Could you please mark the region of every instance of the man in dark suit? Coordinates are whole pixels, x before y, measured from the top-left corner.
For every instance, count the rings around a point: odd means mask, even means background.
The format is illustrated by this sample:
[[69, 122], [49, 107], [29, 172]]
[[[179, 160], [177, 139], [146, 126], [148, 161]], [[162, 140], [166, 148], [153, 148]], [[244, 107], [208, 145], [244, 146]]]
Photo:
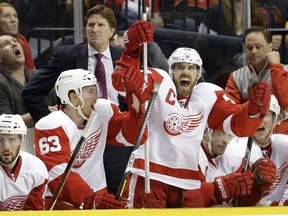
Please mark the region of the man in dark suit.
[[[79, 68], [87, 69], [94, 73], [95, 67], [97, 62], [95, 54], [100, 53], [104, 56], [101, 59], [104, 65], [105, 70], [108, 99], [118, 104], [121, 111], [127, 110], [127, 106], [125, 103], [123, 98], [116, 92], [112, 86], [111, 75], [115, 66], [114, 64], [115, 60], [119, 59], [124, 50], [119, 47], [108, 46], [115, 34], [116, 23], [117, 24], [115, 16], [111, 9], [103, 5], [96, 5], [87, 12], [84, 20], [86, 33], [88, 42], [75, 45], [60, 46], [55, 49], [46, 66], [39, 70], [35, 77], [29, 82], [22, 93], [23, 100], [35, 122], [50, 113], [47, 106], [44, 101], [44, 97], [52, 90], [58, 77], [62, 71]], [[131, 151], [131, 147], [117, 147], [107, 144], [104, 155], [104, 162], [107, 180], [107, 186], [110, 193], [116, 193], [120, 181], [127, 163]]]

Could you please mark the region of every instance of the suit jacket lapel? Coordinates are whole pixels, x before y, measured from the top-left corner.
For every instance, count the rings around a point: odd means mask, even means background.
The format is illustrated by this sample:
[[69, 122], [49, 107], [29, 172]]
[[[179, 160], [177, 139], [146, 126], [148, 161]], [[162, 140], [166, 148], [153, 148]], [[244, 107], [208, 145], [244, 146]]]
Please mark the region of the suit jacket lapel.
[[88, 44], [86, 43], [84, 43], [80, 48], [78, 55], [76, 58], [76, 68], [88, 69]]

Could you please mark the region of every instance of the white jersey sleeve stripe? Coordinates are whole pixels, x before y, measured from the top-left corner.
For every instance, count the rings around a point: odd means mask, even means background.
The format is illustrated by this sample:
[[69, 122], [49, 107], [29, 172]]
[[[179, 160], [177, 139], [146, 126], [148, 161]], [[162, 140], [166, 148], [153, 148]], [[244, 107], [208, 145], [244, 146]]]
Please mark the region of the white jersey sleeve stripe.
[[49, 183], [55, 179], [62, 174], [63, 174], [65, 169], [67, 165], [67, 163], [63, 163], [58, 165], [57, 165], [52, 168], [49, 172], [49, 181], [48, 181]]

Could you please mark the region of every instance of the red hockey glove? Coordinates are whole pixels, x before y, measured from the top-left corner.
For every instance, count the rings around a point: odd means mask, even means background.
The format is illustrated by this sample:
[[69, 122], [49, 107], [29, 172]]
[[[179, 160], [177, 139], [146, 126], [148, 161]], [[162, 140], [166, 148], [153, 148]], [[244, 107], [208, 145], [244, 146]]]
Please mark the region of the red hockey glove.
[[254, 115], [260, 112], [262, 116], [266, 114], [269, 109], [270, 103], [271, 91], [269, 86], [267, 82], [260, 82], [251, 87], [248, 87], [248, 93], [249, 109], [249, 113], [250, 115]]
[[95, 201], [96, 209], [122, 209], [127, 208], [127, 199], [122, 198], [122, 201], [116, 200], [115, 195], [107, 193], [107, 192], [104, 193], [101, 191], [97, 192], [95, 192]]
[[154, 29], [154, 25], [149, 22], [145, 21], [136, 21], [129, 29], [124, 32], [124, 37], [123, 37], [126, 48], [125, 54], [126, 52], [130, 57], [134, 58], [138, 58], [142, 50], [142, 44], [145, 42], [151, 42], [153, 41]]
[[276, 167], [275, 163], [271, 160], [268, 160], [264, 158], [259, 158], [253, 165], [253, 171], [255, 176], [255, 180], [256, 180], [260, 183], [272, 183], [275, 181], [276, 177]]
[[119, 68], [116, 68], [112, 74], [112, 84], [115, 90], [116, 89], [117, 91], [124, 92], [125, 92], [125, 89], [123, 85], [124, 79], [124, 77], [128, 69], [127, 68], [123, 68], [117, 67]]
[[118, 59], [115, 63], [117, 67], [116, 68], [112, 74], [112, 82], [113, 86], [117, 91], [121, 91], [124, 92], [125, 90], [123, 85], [124, 79], [124, 77], [128, 70], [132, 68], [131, 67], [132, 65], [133, 69], [135, 68], [140, 69], [140, 59], [138, 58], [132, 58], [128, 55], [124, 53], [123, 52], [119, 61]]
[[126, 68], [116, 68], [113, 73], [112, 75], [112, 79], [113, 85], [116, 90], [121, 91], [125, 90], [127, 93], [127, 98], [126, 98], [128, 103], [131, 104], [133, 103], [132, 94], [133, 92], [138, 99], [140, 103], [144, 103], [150, 98], [151, 94], [148, 88], [147, 84], [144, 80], [144, 76], [142, 72], [138, 69], [137, 69], [132, 65], [125, 63]]
[[83, 209], [94, 209], [95, 205], [94, 200], [94, 193], [92, 189], [90, 189], [90, 190], [87, 194], [85, 198], [84, 206]]
[[260, 194], [266, 195], [276, 178], [276, 167], [275, 163], [271, 160], [267, 160], [264, 158], [259, 158], [254, 164], [252, 168], [253, 171], [255, 176], [255, 186]]
[[122, 67], [126, 67], [129, 68], [131, 64], [132, 65], [136, 68], [139, 68], [140, 70], [140, 58], [131, 58], [128, 54], [124, 53], [122, 53], [121, 58], [119, 60], [115, 61], [115, 65]]
[[205, 203], [204, 196], [207, 195], [203, 193], [202, 188], [202, 186], [201, 185], [201, 189], [189, 190], [183, 190], [183, 196], [182, 207], [205, 207]]
[[142, 72], [138, 69], [133, 68], [131, 67], [127, 72], [124, 77], [124, 80], [123, 85], [126, 90], [127, 94], [127, 99], [129, 104], [132, 104], [134, 102], [129, 100], [128, 96], [131, 95], [131, 99], [132, 97], [132, 95], [131, 94], [134, 93], [138, 99], [141, 104], [145, 103], [150, 98], [151, 94], [151, 93], [148, 88], [148, 84], [144, 81], [144, 76]]
[[232, 198], [245, 196], [251, 193], [254, 181], [254, 176], [252, 172], [245, 172], [243, 173], [232, 173], [225, 176], [216, 177], [213, 183], [215, 187], [215, 196], [218, 202], [220, 203], [224, 202], [228, 202]]

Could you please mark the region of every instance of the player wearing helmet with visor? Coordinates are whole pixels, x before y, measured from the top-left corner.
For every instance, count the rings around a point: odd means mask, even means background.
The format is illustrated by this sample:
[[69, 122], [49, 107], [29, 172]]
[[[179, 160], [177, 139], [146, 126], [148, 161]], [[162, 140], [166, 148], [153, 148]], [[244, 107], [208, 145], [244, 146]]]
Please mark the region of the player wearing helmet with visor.
[[233, 137], [233, 136], [221, 131], [219, 131], [213, 130], [209, 128], [206, 128], [204, 134], [202, 141], [202, 142], [205, 147], [213, 157], [215, 157], [223, 155], [226, 149], [226, 148], [231, 141]]
[[43, 197], [48, 181], [48, 173], [44, 164], [40, 159], [29, 153], [22, 151], [27, 131], [27, 128], [21, 116], [20, 115], [2, 114], [0, 117], [0, 179], [3, 189], [0, 190], [0, 211], [9, 211], [32, 210], [44, 210], [44, 201]]
[[269, 146], [269, 142], [273, 133], [273, 129], [277, 126], [279, 114], [280, 114], [280, 107], [276, 98], [274, 95], [271, 95], [270, 105], [269, 110], [266, 114], [261, 124], [258, 129], [253, 138], [256, 143], [262, 148], [265, 148], [268, 144]]
[[188, 97], [191, 95], [192, 91], [198, 80], [201, 76], [202, 64], [202, 60], [196, 50], [191, 48], [182, 47], [177, 49], [171, 54], [171, 55], [168, 60], [169, 68], [169, 74], [171, 75], [174, 82], [177, 90], [178, 96], [183, 97]]
[[[88, 71], [81, 69], [76, 69], [74, 70], [68, 70], [63, 72], [58, 78], [55, 85], [55, 90], [57, 95], [60, 99], [63, 105], [67, 104], [71, 106], [64, 107], [69, 111], [75, 109], [78, 113], [83, 119], [87, 120], [91, 114], [94, 105], [95, 105], [97, 98], [101, 97], [101, 93], [99, 89], [99, 86], [96, 80], [95, 76]], [[81, 77], [79, 77], [79, 73], [81, 73]]]
[[7, 169], [11, 171], [16, 163], [19, 156], [21, 150], [24, 146], [24, 142], [26, 137], [27, 129], [27, 128], [20, 115], [14, 115], [16, 116], [2, 114], [0, 120], [1, 123], [0, 128], [0, 151], [1, 149], [0, 162], [1, 164], [7, 167]]
[[[63, 71], [58, 78], [55, 85], [55, 91], [61, 102], [61, 109], [53, 112], [39, 120], [35, 126], [35, 148], [36, 154], [45, 164], [49, 172], [49, 178], [48, 189], [45, 196], [47, 206], [51, 203], [53, 195], [59, 182], [63, 177], [64, 171], [67, 166], [79, 140], [83, 134], [83, 129], [92, 113], [96, 114], [95, 121], [89, 127], [86, 138], [83, 142], [71, 170], [55, 204], [54, 209], [93, 209], [122, 208], [126, 208], [126, 203], [121, 201], [116, 200], [114, 195], [108, 192], [103, 161], [103, 155], [106, 143], [112, 143], [118, 146], [132, 146], [136, 139], [142, 120], [143, 115], [139, 115], [141, 106], [135, 97], [127, 112], [120, 112], [117, 105], [105, 99], [99, 97], [101, 96], [95, 75], [84, 69], [73, 69], [71, 70]], [[75, 188], [81, 188], [81, 190], [75, 190]]]
[[[249, 164], [254, 170], [255, 176], [258, 176], [259, 170], [254, 168], [257, 166], [265, 169], [265, 174], [261, 178], [257, 177], [257, 181], [262, 182], [265, 180], [272, 182], [272, 185], [263, 184], [260, 189], [265, 191], [265, 196], [260, 196], [254, 197], [254, 199], [258, 205], [264, 206], [275, 205], [288, 205], [287, 188], [288, 175], [287, 177], [288, 168], [287, 164], [288, 158], [288, 152], [284, 150], [288, 148], [287, 138], [288, 139], [287, 135], [283, 134], [273, 134], [273, 130], [279, 121], [280, 107], [278, 101], [274, 95], [271, 95], [269, 110], [266, 114], [262, 122], [253, 136], [253, 142], [251, 150], [251, 154]], [[233, 142], [227, 147], [227, 151], [238, 155], [244, 158], [248, 138], [239, 138], [237, 141]], [[268, 165], [272, 163], [276, 164], [272, 168]], [[284, 193], [286, 189], [286, 198]], [[270, 174], [275, 173], [275, 176]]]
[[[138, 208], [156, 208], [197, 207], [210, 206], [231, 198], [245, 195], [250, 193], [254, 179], [252, 174], [248, 172], [219, 177], [212, 183], [205, 182], [205, 178], [199, 169], [199, 151], [202, 137], [207, 124], [212, 130], [224, 131], [232, 135], [241, 136], [249, 136], [254, 134], [268, 109], [271, 94], [268, 84], [255, 85], [255, 89], [251, 90], [254, 96], [249, 98], [251, 102], [244, 105], [237, 105], [226, 96], [223, 89], [211, 83], [202, 83], [196, 84], [201, 74], [202, 66], [202, 61], [196, 50], [189, 48], [177, 48], [168, 60], [170, 77], [166, 71], [155, 68], [147, 69], [148, 82], [144, 81], [143, 74], [137, 66], [140, 59], [139, 55], [143, 42], [153, 42], [153, 32], [154, 28], [149, 22], [137, 21], [127, 30], [125, 44], [126, 50], [116, 64], [118, 66], [112, 74], [113, 85], [118, 91], [122, 91], [130, 87], [130, 93], [137, 95], [141, 104], [147, 100], [155, 82], [161, 83], [149, 120], [150, 166], [150, 182], [151, 192], [146, 194], [144, 190], [145, 174], [145, 145], [140, 146], [133, 167], [129, 190], [129, 207]], [[131, 88], [138, 80], [144, 88]], [[235, 181], [239, 184], [235, 187], [231, 183]], [[257, 101], [261, 102], [262, 108]]]

